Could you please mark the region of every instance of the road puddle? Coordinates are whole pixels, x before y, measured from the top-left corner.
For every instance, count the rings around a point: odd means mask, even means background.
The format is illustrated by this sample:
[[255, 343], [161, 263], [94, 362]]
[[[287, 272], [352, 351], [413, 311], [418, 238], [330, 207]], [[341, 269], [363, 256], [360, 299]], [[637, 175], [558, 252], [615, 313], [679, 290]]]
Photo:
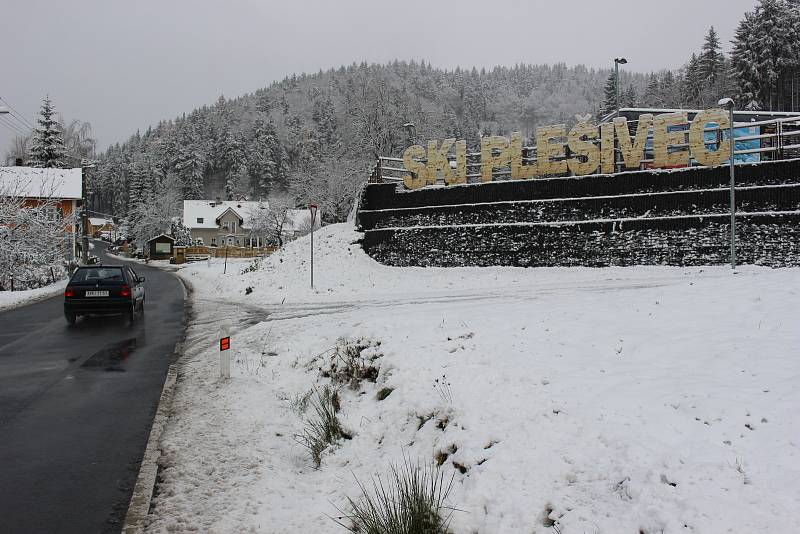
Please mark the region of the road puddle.
[[101, 370], [107, 372], [125, 372], [123, 364], [137, 348], [137, 338], [130, 338], [110, 345], [91, 355], [80, 367], [88, 369]]

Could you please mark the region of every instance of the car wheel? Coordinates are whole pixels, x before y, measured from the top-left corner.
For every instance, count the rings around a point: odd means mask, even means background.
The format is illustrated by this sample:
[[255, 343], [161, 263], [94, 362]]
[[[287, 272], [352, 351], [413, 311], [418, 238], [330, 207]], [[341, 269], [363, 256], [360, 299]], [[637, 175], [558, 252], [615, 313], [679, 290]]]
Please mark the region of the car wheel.
[[67, 322], [69, 326], [74, 326], [76, 322], [77, 316], [73, 313], [65, 312], [65, 317]]

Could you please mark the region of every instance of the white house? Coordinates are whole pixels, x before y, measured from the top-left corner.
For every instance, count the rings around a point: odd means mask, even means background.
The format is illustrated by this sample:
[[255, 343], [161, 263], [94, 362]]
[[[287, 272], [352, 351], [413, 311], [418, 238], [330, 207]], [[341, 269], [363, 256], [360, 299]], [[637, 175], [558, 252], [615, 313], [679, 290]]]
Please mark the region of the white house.
[[[183, 204], [183, 224], [190, 232], [194, 243], [210, 246], [262, 246], [269, 240], [263, 231], [253, 231], [253, 220], [258, 218], [261, 210], [268, 210], [268, 202], [248, 201], [185, 200]], [[282, 228], [282, 239], [287, 240], [310, 231], [310, 214], [308, 210], [288, 210], [287, 219]], [[315, 228], [319, 228], [322, 213], [318, 211]]]
[[247, 201], [183, 200], [183, 224], [190, 232], [194, 243], [210, 246], [263, 246], [265, 236], [253, 235], [251, 221], [254, 210], [267, 209], [267, 202]]

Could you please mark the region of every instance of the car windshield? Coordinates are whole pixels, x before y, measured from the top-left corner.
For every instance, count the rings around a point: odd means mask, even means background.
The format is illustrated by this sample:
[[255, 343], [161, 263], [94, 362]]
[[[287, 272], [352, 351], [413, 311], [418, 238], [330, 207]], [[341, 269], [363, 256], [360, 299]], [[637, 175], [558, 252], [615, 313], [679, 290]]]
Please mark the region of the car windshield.
[[113, 282], [118, 281], [120, 282], [124, 280], [123, 276], [122, 269], [117, 267], [92, 267], [90, 268], [82, 268], [76, 271], [71, 281], [73, 283], [78, 283]]

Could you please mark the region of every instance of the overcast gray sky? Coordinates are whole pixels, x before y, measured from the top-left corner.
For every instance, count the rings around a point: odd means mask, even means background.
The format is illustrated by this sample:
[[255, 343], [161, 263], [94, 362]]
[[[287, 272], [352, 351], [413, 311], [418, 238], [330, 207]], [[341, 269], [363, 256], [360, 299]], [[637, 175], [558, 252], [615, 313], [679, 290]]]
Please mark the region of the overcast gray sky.
[[[394, 59], [424, 59], [439, 67], [512, 65], [518, 62], [583, 64], [593, 67], [608, 67], [616, 56], [626, 56], [631, 70], [646, 71], [680, 67], [700, 45], [710, 25], [716, 26], [726, 50], [743, 13], [752, 9], [757, 0], [459, 0], [396, 0], [389, 2], [374, 0], [232, 0], [215, 2], [208, 0], [4, 0], [0, 9], [0, 95], [32, 122], [43, 97], [48, 92], [64, 118], [90, 121], [102, 148], [162, 120], [213, 102], [221, 93], [230, 98], [260, 88], [291, 73], [312, 72], [354, 62], [384, 62]], [[0, 124], [0, 155], [4, 152], [14, 134]]]

